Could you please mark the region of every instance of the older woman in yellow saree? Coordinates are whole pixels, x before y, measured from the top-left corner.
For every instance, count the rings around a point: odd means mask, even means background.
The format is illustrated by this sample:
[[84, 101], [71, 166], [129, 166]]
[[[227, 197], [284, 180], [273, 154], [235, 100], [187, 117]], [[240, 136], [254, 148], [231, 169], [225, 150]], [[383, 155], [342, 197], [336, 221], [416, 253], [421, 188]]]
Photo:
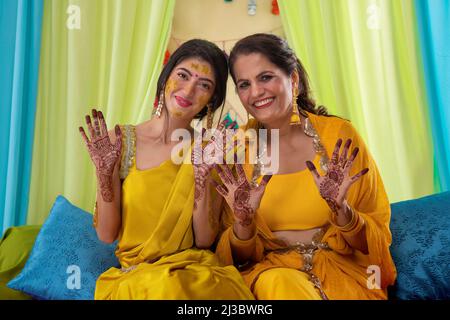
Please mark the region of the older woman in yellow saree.
[[[201, 118], [208, 113], [210, 125], [212, 112], [223, 103], [228, 70], [226, 57], [218, 47], [204, 40], [191, 40], [179, 47], [165, 65], [158, 81], [158, 102], [153, 119], [136, 126], [116, 126], [115, 132], [108, 132], [102, 112], [93, 111], [94, 125], [88, 115], [86, 119], [90, 134], [90, 140], [81, 127], [81, 132], [96, 170], [98, 183], [97, 202], [94, 222], [99, 238], [106, 242], [118, 241], [116, 253], [122, 268], [111, 268], [100, 276], [96, 284], [95, 299], [254, 299], [239, 273], [233, 266], [222, 266], [211, 251], [194, 247], [204, 247], [203, 238], [210, 236], [208, 228], [198, 229], [198, 225], [210, 221], [210, 207], [215, 202], [213, 189], [205, 186], [213, 166], [205, 164], [177, 163], [172, 160], [174, 155], [192, 158], [190, 151], [174, 151], [179, 141], [169, 141], [171, 134], [175, 134], [177, 129], [183, 129], [189, 136], [193, 136], [193, 128], [189, 125], [194, 117]], [[218, 133], [223, 129], [225, 123], [219, 127]]]
[[278, 129], [280, 143], [276, 146], [268, 139], [267, 153], [279, 152], [279, 165], [275, 172], [267, 173], [261, 180], [260, 173], [265, 171], [261, 163], [236, 165], [234, 173], [228, 166], [216, 166], [223, 184], [215, 185], [228, 204], [222, 216], [222, 231], [216, 252], [223, 263], [238, 265], [247, 284], [257, 299], [387, 299], [387, 286], [394, 283], [396, 272], [390, 253], [391, 235], [389, 228], [390, 206], [381, 178], [375, 163], [362, 139], [349, 121], [328, 115], [323, 107], [317, 108], [311, 98], [305, 70], [285, 41], [273, 35], [257, 34], [241, 39], [230, 52], [230, 70], [241, 101], [246, 109], [254, 118], [243, 129], [255, 128]]

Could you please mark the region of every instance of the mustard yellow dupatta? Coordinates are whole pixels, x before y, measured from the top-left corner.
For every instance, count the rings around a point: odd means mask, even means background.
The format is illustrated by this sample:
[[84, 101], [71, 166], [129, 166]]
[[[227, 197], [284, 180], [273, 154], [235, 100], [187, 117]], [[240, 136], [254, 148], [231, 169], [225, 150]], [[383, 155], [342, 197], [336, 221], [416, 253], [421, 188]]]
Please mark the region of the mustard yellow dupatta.
[[[347, 139], [353, 139], [352, 148], [359, 147], [360, 151], [352, 166], [351, 175], [355, 174], [367, 167], [370, 171], [350, 188], [348, 196], [348, 202], [356, 212], [362, 216], [365, 221], [369, 252], [367, 255], [350, 247], [338, 229], [332, 225], [327, 226], [326, 231], [322, 238], [322, 242], [327, 242], [331, 250], [319, 250], [315, 255], [313, 261], [313, 272], [321, 280], [323, 289], [329, 299], [387, 299], [387, 286], [394, 283], [396, 276], [396, 270], [389, 249], [392, 240], [389, 228], [390, 216], [390, 204], [381, 178], [375, 163], [362, 139], [349, 121], [334, 117], [318, 116], [308, 113], [309, 118], [330, 158], [338, 138]], [[277, 268], [286, 268], [300, 269], [303, 265], [301, 256], [295, 251], [284, 253], [270, 252], [273, 250], [282, 248], [283, 244], [276, 239], [264, 220], [261, 216], [256, 215], [257, 231], [256, 246], [250, 266], [241, 272], [248, 286], [253, 290], [256, 282], [261, 273], [267, 270]], [[227, 206], [224, 211], [222, 222], [222, 233], [216, 249], [216, 253], [223, 264], [234, 264], [230, 243], [232, 230], [231, 226], [234, 220], [232, 212]], [[253, 169], [251, 165], [245, 165], [247, 176], [251, 176]], [[308, 190], [304, 190], [305, 194], [317, 187], [312, 184]], [[255, 127], [255, 122], [249, 122], [247, 128]], [[273, 215], [277, 215], [275, 203]], [[291, 203], [293, 209], [297, 203]], [[286, 186], [287, 193], [290, 187]]]

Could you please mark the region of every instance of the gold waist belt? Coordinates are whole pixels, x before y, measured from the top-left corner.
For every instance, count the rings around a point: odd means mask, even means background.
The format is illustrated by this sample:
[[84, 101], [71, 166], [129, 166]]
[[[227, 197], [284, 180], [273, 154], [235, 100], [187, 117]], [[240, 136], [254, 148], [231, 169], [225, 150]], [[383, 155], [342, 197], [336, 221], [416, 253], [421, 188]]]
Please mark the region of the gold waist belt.
[[270, 252], [283, 253], [294, 251], [298, 252], [301, 256], [303, 261], [303, 266], [299, 270], [306, 273], [308, 276], [310, 281], [319, 292], [323, 300], [328, 300], [328, 298], [323, 290], [321, 282], [319, 278], [312, 272], [313, 268], [313, 261], [314, 255], [317, 251], [321, 249], [326, 250], [331, 250], [326, 242], [319, 242], [313, 241], [308, 244], [303, 243], [299, 243], [282, 248], [278, 249], [270, 250]]

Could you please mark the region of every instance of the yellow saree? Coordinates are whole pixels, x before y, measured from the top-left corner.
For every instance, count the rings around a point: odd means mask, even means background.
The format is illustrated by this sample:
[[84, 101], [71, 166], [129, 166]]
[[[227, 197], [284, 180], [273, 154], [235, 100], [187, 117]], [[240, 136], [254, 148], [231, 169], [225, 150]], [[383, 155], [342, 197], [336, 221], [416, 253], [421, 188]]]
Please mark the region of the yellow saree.
[[[390, 205], [377, 167], [362, 139], [350, 123], [340, 118], [319, 116], [308, 113], [309, 120], [317, 132], [329, 158], [331, 157], [337, 138], [352, 139], [352, 148], [359, 147], [360, 151], [353, 164], [351, 176], [367, 167], [370, 171], [350, 188], [347, 199], [350, 206], [365, 220], [368, 254], [363, 253], [350, 247], [339, 230], [335, 226], [328, 223], [323, 226], [310, 227], [323, 227], [324, 233], [320, 241], [328, 245], [329, 250], [321, 249], [315, 251], [312, 260], [312, 271], [319, 279], [323, 290], [329, 299], [387, 299], [387, 286], [395, 283], [396, 271], [389, 249], [392, 240], [389, 228], [390, 216]], [[284, 244], [276, 239], [266, 220], [257, 211], [256, 218], [257, 229], [256, 244], [250, 264], [241, 269], [241, 273], [257, 299], [321, 299], [319, 293], [302, 270], [304, 257], [295, 250], [284, 250]], [[300, 172], [291, 175], [296, 179], [302, 179], [301, 188], [296, 188], [292, 179], [290, 185], [277, 184], [280, 180], [275, 174], [270, 181], [261, 202], [266, 218], [269, 210], [272, 216], [270, 220], [273, 225], [286, 207], [297, 211], [299, 219], [306, 216], [323, 216], [321, 211], [327, 206], [325, 201], [321, 198], [309, 172]], [[223, 264], [234, 264], [230, 241], [236, 241], [232, 233], [233, 214], [227, 206], [222, 215], [222, 232], [215, 252]], [[253, 169], [252, 165], [245, 165], [247, 176], [251, 176]], [[271, 196], [271, 192], [286, 193], [286, 198]], [[255, 127], [255, 122], [248, 122], [247, 128]], [[315, 164], [321, 174], [320, 168], [316, 156]], [[277, 199], [276, 203], [267, 203], [271, 199]], [[291, 192], [298, 192], [296, 197], [292, 197]], [[305, 220], [299, 221], [299, 225], [305, 224]], [[284, 183], [288, 179], [283, 177]]]
[[116, 253], [122, 268], [111, 268], [99, 277], [96, 284], [95, 299], [254, 299], [235, 266], [222, 266], [212, 251], [193, 248], [194, 242], [192, 224], [192, 216], [194, 193], [194, 182], [192, 164], [175, 165], [171, 160], [164, 161], [160, 166], [147, 170], [137, 170], [134, 159], [134, 127], [128, 126], [123, 128], [123, 147], [122, 154], [129, 154], [120, 166], [128, 172], [122, 184], [122, 226], [119, 236]]

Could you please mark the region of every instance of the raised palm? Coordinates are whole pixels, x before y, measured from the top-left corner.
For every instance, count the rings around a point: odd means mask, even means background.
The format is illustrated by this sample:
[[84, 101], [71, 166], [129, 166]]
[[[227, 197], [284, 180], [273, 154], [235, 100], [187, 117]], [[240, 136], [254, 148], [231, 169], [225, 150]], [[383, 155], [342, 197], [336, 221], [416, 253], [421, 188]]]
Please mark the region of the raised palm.
[[267, 184], [272, 176], [270, 175], [264, 175], [260, 184], [255, 186], [250, 184], [248, 181], [243, 168], [241, 164], [236, 164], [237, 179], [233, 174], [230, 168], [226, 165], [220, 165], [216, 166], [219, 175], [222, 181], [223, 185], [221, 185], [214, 181], [217, 190], [225, 199], [230, 208], [232, 209], [238, 223], [244, 226], [249, 226], [253, 221], [257, 209], [258, 209]]
[[96, 169], [96, 173], [100, 183], [100, 188], [105, 201], [112, 201], [112, 194], [110, 186], [114, 168], [120, 157], [122, 144], [121, 131], [118, 125], [115, 128], [116, 140], [115, 144], [112, 144], [109, 137], [107, 126], [102, 113], [92, 109], [92, 115], [94, 120], [94, 124], [93, 126], [89, 115], [86, 116], [86, 122], [90, 135], [90, 140], [87, 136], [82, 126], [78, 128], [84, 140], [91, 159]]
[[338, 139], [332, 157], [331, 162], [329, 163], [327, 172], [323, 177], [318, 173], [316, 168], [311, 161], [307, 161], [306, 164], [308, 168], [312, 173], [316, 184], [322, 197], [328, 204], [332, 211], [337, 214], [343, 207], [349, 188], [362, 176], [368, 172], [368, 168], [364, 169], [354, 176], [350, 176], [350, 172], [354, 160], [359, 152], [359, 148], [354, 148], [349, 158], [348, 157], [348, 153], [352, 140], [348, 139], [346, 142], [341, 155], [339, 157], [340, 150], [342, 143], [342, 139]]
[[[224, 120], [217, 128], [204, 148], [202, 144], [206, 130], [204, 128], [201, 134], [196, 139], [191, 157], [191, 161], [193, 165], [195, 185], [194, 208], [196, 208], [198, 200], [206, 193], [206, 184], [209, 176], [215, 164], [220, 163], [230, 149], [228, 141], [224, 131], [227, 127], [234, 128], [237, 122], [231, 122], [228, 120]], [[228, 150], [224, 148], [228, 145]]]

